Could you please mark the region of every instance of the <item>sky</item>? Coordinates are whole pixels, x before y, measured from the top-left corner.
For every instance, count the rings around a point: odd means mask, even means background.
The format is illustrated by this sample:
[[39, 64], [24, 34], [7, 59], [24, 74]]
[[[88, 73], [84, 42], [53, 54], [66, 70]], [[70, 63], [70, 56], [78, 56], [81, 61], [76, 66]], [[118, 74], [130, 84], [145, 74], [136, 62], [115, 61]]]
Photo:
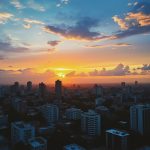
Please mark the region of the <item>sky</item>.
[[54, 83], [55, 79], [60, 79], [65, 83], [115, 83], [123, 81], [129, 82], [133, 82], [136, 80], [143, 83], [150, 83], [150, 0], [0, 0], [0, 84], [10, 84], [16, 81], [21, 83], [25, 83], [29, 80], [33, 81], [33, 83], [45, 82], [46, 83]]

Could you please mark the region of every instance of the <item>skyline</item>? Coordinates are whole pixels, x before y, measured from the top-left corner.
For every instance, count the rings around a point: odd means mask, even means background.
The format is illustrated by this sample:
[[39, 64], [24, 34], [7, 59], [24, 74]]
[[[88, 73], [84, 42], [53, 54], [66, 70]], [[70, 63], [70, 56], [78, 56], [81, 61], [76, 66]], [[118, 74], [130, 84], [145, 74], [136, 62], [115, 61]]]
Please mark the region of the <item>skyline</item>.
[[123, 81], [130, 82], [137, 80], [142, 83], [146, 83], [150, 81], [150, 51], [149, 47], [150, 37], [150, 2], [147, 0], [124, 0], [116, 2], [115, 0], [104, 1], [94, 0], [92, 2], [89, 0], [84, 1], [78, 0], [32, 0], [28, 1], [22, 0], [0, 0], [0, 50], [0, 84], [9, 84], [18, 81], [25, 84], [28, 80], [30, 80], [36, 83], [41, 82], [52, 83], [57, 79], [61, 79], [65, 83], [94, 83], [98, 82], [107, 83], [114, 83]]

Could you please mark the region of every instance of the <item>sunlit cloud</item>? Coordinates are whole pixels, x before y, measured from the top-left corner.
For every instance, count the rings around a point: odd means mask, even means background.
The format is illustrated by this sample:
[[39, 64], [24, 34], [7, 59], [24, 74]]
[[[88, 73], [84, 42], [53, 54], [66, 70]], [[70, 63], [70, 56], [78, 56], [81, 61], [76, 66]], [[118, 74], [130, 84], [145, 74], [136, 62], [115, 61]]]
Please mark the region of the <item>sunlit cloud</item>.
[[121, 47], [127, 47], [132, 46], [132, 44], [124, 43], [115, 43], [117, 44], [112, 44], [98, 45], [86, 45], [87, 48], [108, 48], [109, 47], [113, 48], [116, 47], [114, 48]]
[[19, 9], [24, 9], [26, 7], [24, 6], [23, 6], [19, 0], [11, 0], [10, 3], [11, 4], [16, 8]]
[[6, 12], [0, 12], [0, 24], [4, 24], [7, 20], [11, 19], [14, 15], [10, 13]]
[[91, 28], [99, 26], [98, 25], [99, 21], [91, 18], [86, 17], [88, 18], [83, 18], [76, 22], [77, 23], [73, 26], [69, 26], [63, 27], [62, 25], [56, 26], [52, 25], [48, 25], [43, 28], [43, 31], [53, 34], [56, 34], [63, 37], [67, 39], [71, 39], [84, 40], [97, 40], [101, 39], [100, 35], [101, 35], [100, 33], [95, 31], [91, 31]]
[[115, 23], [116, 22], [120, 27], [120, 28], [125, 30], [129, 28], [128, 27], [125, 21], [117, 16], [113, 16], [115, 17], [112, 17]]

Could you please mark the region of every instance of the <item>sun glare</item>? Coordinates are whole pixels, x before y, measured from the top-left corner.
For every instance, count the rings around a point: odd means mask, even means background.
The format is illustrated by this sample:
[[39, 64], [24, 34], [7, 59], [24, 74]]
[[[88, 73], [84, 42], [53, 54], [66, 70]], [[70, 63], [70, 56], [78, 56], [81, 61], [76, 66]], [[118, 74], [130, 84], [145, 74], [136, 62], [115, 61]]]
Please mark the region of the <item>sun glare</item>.
[[65, 74], [63, 73], [58, 73], [57, 76], [61, 78], [65, 78]]

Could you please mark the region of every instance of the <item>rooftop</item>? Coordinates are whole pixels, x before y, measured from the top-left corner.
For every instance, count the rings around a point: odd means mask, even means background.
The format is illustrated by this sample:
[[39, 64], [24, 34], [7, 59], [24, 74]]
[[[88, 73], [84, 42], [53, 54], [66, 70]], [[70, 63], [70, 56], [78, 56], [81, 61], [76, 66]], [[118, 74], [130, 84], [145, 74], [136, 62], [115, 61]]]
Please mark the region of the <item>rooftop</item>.
[[46, 144], [46, 140], [44, 138], [40, 137], [36, 137], [34, 138], [33, 138], [29, 140], [29, 144], [33, 147], [38, 147], [42, 145]]
[[23, 121], [18, 121], [20, 122], [15, 122], [12, 124], [19, 128], [32, 128], [33, 126], [31, 124], [22, 122]]
[[105, 131], [108, 133], [109, 133], [119, 136], [123, 137], [124, 136], [128, 136], [130, 134], [128, 133], [127, 132], [114, 129], [110, 129]]
[[69, 144], [71, 145], [66, 145], [64, 148], [64, 150], [85, 150], [85, 149], [76, 144]]

